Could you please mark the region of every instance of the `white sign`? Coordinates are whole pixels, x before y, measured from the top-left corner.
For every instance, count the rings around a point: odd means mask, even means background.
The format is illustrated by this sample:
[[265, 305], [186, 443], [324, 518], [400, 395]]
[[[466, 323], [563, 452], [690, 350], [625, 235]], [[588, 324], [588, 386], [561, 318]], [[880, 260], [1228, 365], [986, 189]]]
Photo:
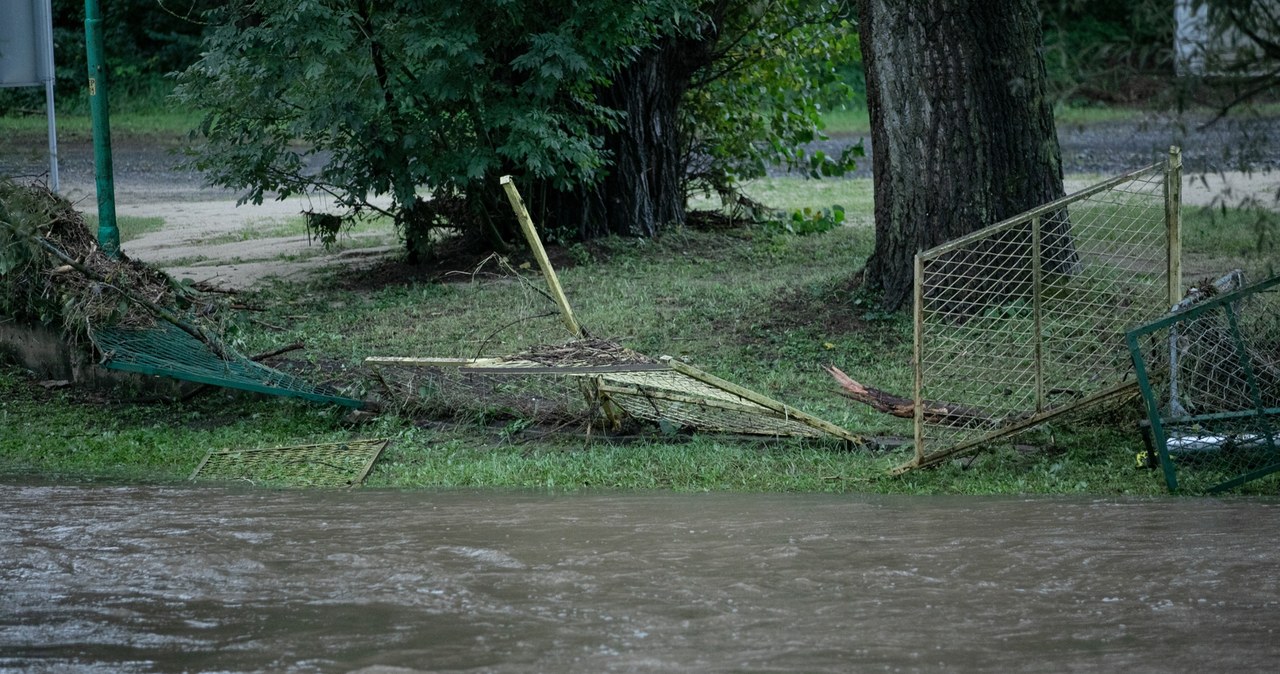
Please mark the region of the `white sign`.
[[40, 86], [53, 79], [53, 48], [52, 41], [50, 0], [0, 0], [0, 87]]
[[49, 156], [50, 163], [49, 188], [56, 193], [60, 190], [57, 157], [56, 124], [54, 106], [54, 50], [53, 45], [51, 0], [0, 0], [0, 87], [44, 86], [46, 95]]

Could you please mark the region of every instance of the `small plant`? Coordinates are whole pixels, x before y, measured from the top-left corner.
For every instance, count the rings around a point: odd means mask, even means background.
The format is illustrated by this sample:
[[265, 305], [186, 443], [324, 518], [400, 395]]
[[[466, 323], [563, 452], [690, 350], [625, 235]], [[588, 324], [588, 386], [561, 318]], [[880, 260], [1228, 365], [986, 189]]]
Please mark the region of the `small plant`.
[[581, 243], [575, 243], [570, 245], [566, 248], [566, 252], [575, 265], [582, 266], [592, 263], [592, 257], [591, 252], [586, 246]]
[[805, 207], [791, 211], [790, 215], [784, 219], [766, 220], [766, 226], [771, 229], [784, 231], [791, 234], [800, 235], [820, 234], [831, 230], [842, 225], [845, 220], [845, 209], [839, 205], [834, 205], [829, 208], [817, 209]]
[[344, 218], [336, 214], [320, 213], [309, 211], [304, 214], [307, 232], [309, 240], [318, 239], [326, 249], [332, 247], [337, 241], [345, 222]]

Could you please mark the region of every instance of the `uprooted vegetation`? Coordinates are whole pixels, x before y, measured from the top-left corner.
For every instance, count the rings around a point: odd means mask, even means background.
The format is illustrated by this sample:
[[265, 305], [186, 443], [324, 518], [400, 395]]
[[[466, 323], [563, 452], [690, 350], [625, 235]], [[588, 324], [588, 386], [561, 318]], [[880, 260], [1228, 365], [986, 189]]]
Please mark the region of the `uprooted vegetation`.
[[[22, 185], [9, 181], [0, 181], [0, 314], [56, 327], [72, 342], [91, 340], [96, 330], [109, 326], [144, 328], [156, 324], [158, 310], [182, 310], [194, 307], [193, 294], [172, 281], [165, 273], [122, 255], [112, 258], [102, 250], [79, 212], [66, 200], [40, 185]], [[204, 313], [209, 314], [213, 306], [204, 306]]]

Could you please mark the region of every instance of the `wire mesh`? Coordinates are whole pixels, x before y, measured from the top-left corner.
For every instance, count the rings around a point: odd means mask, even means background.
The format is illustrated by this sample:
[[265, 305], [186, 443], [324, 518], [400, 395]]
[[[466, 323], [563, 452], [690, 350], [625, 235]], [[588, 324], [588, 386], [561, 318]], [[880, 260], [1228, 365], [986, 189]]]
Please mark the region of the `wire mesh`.
[[[916, 256], [916, 390], [913, 398], [918, 410], [915, 459], [904, 468], [927, 466], [1024, 428], [1069, 408], [1113, 394], [1131, 378], [1124, 332], [1167, 311], [1172, 240], [1166, 218], [1166, 163], [1159, 163], [1110, 180]], [[965, 409], [965, 415], [928, 415], [925, 410]]]
[[432, 365], [449, 359], [370, 359], [366, 360], [392, 400], [415, 413], [448, 418], [514, 418], [539, 423], [617, 424], [623, 413], [633, 419], [700, 431], [723, 432], [780, 437], [835, 437], [857, 443], [859, 439], [841, 428], [685, 365], [679, 370], [647, 358], [633, 362], [605, 364], [564, 361], [558, 364], [516, 359], [484, 359], [468, 362]]
[[479, 422], [507, 419], [516, 419], [552, 424], [590, 423], [596, 411], [591, 391], [583, 389], [583, 382], [575, 377], [550, 371], [539, 374], [507, 373], [456, 366], [437, 367], [390, 363], [370, 364], [375, 377], [388, 401], [410, 415], [439, 419], [453, 419]]
[[1148, 412], [1148, 437], [1169, 488], [1192, 492], [1217, 492], [1268, 476], [1280, 469], [1280, 341], [1280, 276], [1242, 290], [1210, 297], [1129, 333], [1129, 347], [1140, 377]]
[[270, 448], [210, 451], [192, 474], [191, 479], [216, 480], [222, 481], [243, 480], [258, 483], [286, 484], [294, 486], [329, 487], [356, 486], [363, 483], [375, 462], [390, 441], [384, 439]]
[[664, 421], [695, 430], [747, 434], [752, 435], [819, 438], [832, 435], [830, 431], [815, 426], [801, 418], [771, 409], [734, 393], [674, 370], [607, 374], [599, 378], [599, 385], [608, 398], [633, 417], [657, 423]]
[[331, 403], [356, 408], [363, 405], [362, 401], [341, 395], [325, 387], [316, 386], [298, 377], [270, 368], [232, 351], [225, 358], [213, 352], [206, 344], [168, 322], [157, 322], [154, 326], [142, 329], [120, 328], [102, 328], [95, 331], [91, 338], [103, 357], [103, 365], [108, 368], [150, 375], [165, 376], [181, 380], [273, 395], [303, 398], [314, 402]]

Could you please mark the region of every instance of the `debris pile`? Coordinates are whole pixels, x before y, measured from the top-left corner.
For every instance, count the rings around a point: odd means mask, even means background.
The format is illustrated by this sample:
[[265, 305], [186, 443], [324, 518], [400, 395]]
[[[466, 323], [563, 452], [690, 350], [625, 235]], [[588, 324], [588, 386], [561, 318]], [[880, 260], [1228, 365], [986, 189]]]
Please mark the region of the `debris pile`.
[[60, 326], [73, 343], [92, 336], [96, 329], [107, 326], [143, 328], [155, 325], [156, 313], [146, 305], [161, 307], [187, 306], [191, 304], [166, 274], [120, 254], [118, 258], [108, 257], [98, 246], [82, 215], [66, 200], [40, 185], [20, 185], [11, 181], [0, 181], [0, 313], [16, 318]]

